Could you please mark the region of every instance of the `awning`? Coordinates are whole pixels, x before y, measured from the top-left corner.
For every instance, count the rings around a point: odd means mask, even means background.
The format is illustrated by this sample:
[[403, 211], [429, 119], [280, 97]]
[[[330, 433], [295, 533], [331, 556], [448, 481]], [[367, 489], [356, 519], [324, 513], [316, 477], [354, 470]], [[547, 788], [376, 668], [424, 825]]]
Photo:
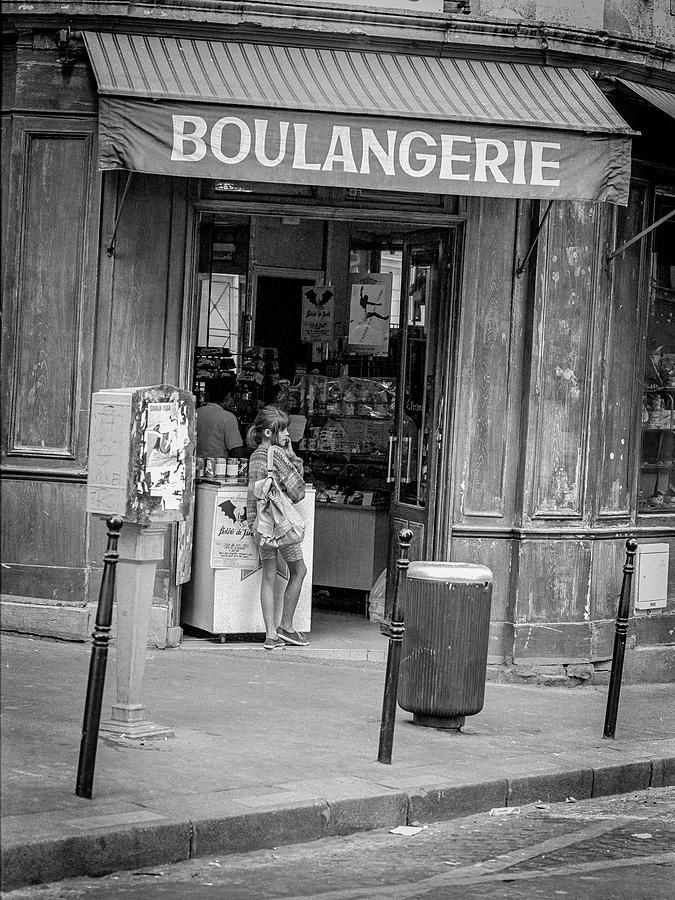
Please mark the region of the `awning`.
[[626, 80], [619, 78], [618, 81], [631, 90], [639, 96], [671, 117], [675, 120], [675, 94], [668, 91], [647, 86], [643, 84]]
[[583, 70], [393, 53], [240, 43], [132, 34], [86, 32], [84, 38], [99, 87], [99, 167], [182, 176], [467, 195], [603, 200], [626, 204], [628, 197], [631, 130]]

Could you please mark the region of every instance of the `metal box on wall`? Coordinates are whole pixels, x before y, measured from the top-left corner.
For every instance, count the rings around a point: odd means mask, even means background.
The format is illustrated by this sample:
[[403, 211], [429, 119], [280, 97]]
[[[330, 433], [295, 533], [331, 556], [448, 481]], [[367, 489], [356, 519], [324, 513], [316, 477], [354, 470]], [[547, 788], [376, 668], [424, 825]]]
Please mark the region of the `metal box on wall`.
[[669, 557], [670, 546], [666, 543], [655, 543], [638, 545], [635, 567], [635, 580], [634, 611], [641, 611], [665, 608], [667, 604]]
[[93, 394], [90, 428], [87, 487], [87, 512], [103, 515], [119, 514], [128, 522], [137, 524], [168, 523], [185, 520], [190, 514], [194, 468], [195, 430], [195, 398], [190, 392], [168, 385], [101, 390]]

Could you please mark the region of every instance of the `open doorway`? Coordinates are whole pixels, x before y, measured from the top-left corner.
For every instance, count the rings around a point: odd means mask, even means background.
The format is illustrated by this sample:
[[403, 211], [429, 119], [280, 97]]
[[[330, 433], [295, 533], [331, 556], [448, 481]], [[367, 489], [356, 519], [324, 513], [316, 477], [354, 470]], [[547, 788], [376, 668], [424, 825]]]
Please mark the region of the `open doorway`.
[[[291, 230], [279, 220], [213, 216], [202, 230], [199, 253], [201, 296], [196, 324], [195, 385], [233, 370], [237, 385], [232, 404], [243, 439], [259, 407], [273, 402], [289, 412], [296, 451], [304, 460], [305, 478], [314, 491], [311, 547], [302, 548], [306, 559], [311, 556], [308, 605], [316, 623], [319, 611], [351, 615], [350, 641], [366, 623], [380, 644], [379, 624], [385, 616], [383, 577], [402, 523], [417, 529], [412, 558], [433, 552], [434, 495], [439, 462], [438, 426], [447, 397], [446, 361], [449, 297], [453, 259], [452, 229], [430, 229], [381, 221], [325, 223], [307, 219], [305, 229]], [[258, 629], [254, 621], [233, 614], [239, 593], [247, 610], [258, 608], [254, 576], [242, 572], [235, 589], [224, 569], [214, 568], [215, 553], [202, 551], [202, 567], [212, 570], [203, 601], [195, 601], [195, 584], [186, 588], [182, 622], [229, 641], [250, 638]], [[308, 335], [303, 318], [323, 304], [328, 324], [323, 331]], [[204, 334], [203, 317], [207, 315], [211, 358], [207, 367], [199, 353]], [[205, 519], [206, 532], [194, 540], [214, 542], [216, 513]], [[251, 234], [255, 234], [255, 260], [250, 259]], [[206, 609], [206, 615], [194, 615], [196, 605]], [[314, 635], [314, 625], [303, 629]], [[244, 497], [246, 480], [240, 479]]]

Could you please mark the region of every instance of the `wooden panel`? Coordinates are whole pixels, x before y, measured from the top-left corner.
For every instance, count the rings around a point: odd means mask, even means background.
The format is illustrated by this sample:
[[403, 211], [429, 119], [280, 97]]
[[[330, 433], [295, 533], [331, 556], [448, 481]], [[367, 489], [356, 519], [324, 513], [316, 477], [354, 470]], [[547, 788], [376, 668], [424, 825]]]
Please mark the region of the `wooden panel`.
[[536, 376], [531, 402], [536, 403], [535, 432], [529, 436], [536, 446], [533, 470], [533, 514], [543, 518], [580, 517], [583, 511], [586, 452], [586, 420], [590, 398], [592, 325], [596, 262], [598, 257], [597, 232], [598, 207], [592, 203], [572, 202], [555, 202], [548, 219], [546, 240], [541, 240], [537, 264], [538, 277], [535, 301], [538, 318], [532, 356], [536, 363]]
[[86, 597], [88, 578], [88, 573], [85, 568], [53, 565], [28, 565], [16, 564], [3, 571], [2, 588], [4, 597], [11, 600], [16, 597], [22, 602], [39, 602], [43, 600], [53, 601], [58, 604], [81, 605]]
[[15, 374], [11, 393], [8, 453], [27, 456], [74, 460], [85, 455], [86, 423], [81, 417], [82, 393], [88, 394], [91, 323], [94, 306], [84, 287], [88, 276], [91, 204], [93, 184], [93, 123], [16, 118], [14, 128], [12, 183], [19, 204], [14, 212], [17, 237], [16, 280], [10, 293], [17, 299], [10, 326], [14, 356], [10, 367]]
[[[609, 319], [604, 342], [598, 357], [603, 360], [602, 375], [602, 442], [598, 456], [597, 502], [600, 516], [621, 514], [628, 516], [630, 512], [632, 459], [635, 450], [632, 439], [636, 424], [635, 410], [640, 407], [636, 392], [642, 380], [637, 370], [640, 345], [640, 301], [642, 296], [641, 255], [643, 242], [636, 242], [610, 263], [611, 293], [609, 304]], [[616, 229], [613, 245], [617, 247], [644, 228], [646, 208], [646, 189], [642, 186], [632, 185], [628, 207], [610, 207], [616, 220]]]
[[612, 540], [603, 540], [595, 542], [593, 546], [593, 554], [591, 588], [591, 616], [592, 620], [614, 619], [616, 616], [625, 560], [625, 548], [626, 538]]
[[[120, 207], [127, 175], [118, 176], [107, 173], [105, 179], [104, 208], [99, 296], [100, 312], [97, 323], [94, 389], [152, 385], [167, 381], [174, 382], [179, 379], [187, 208], [187, 185], [184, 180], [133, 174], [121, 212]], [[114, 220], [120, 211], [114, 254], [108, 257], [105, 247], [109, 242]]]
[[83, 514], [85, 490], [85, 485], [39, 481], [13, 480], [4, 478], [2, 490], [3, 495], [2, 510], [3, 559], [7, 564], [19, 561], [25, 564], [68, 566], [83, 566], [85, 559], [85, 518]]
[[515, 618], [516, 623], [528, 622], [535, 623], [540, 622], [557, 623], [590, 620], [590, 600], [591, 542], [568, 538], [563, 540], [523, 540], [520, 547], [519, 574]]
[[10, 244], [8, 238], [10, 232], [9, 225], [9, 217], [10, 153], [12, 129], [12, 119], [4, 114], [0, 119], [1, 130], [0, 138], [0, 225], [2, 236], [1, 248], [2, 258], [2, 269], [5, 273], [9, 262]]
[[[184, 300], [186, 247], [188, 236], [188, 202], [192, 186], [188, 180], [133, 173], [124, 203], [120, 208], [128, 174], [105, 173], [100, 255], [100, 268], [93, 390], [167, 383], [178, 385], [181, 379], [181, 363], [185, 304]], [[155, 602], [169, 604], [171, 620], [174, 615], [177, 592], [170, 538], [166, 537], [164, 561], [158, 568], [154, 591]], [[105, 527], [92, 532], [92, 546], [89, 553], [91, 565], [99, 569], [105, 535]], [[119, 220], [113, 256], [106, 252], [118, 212]], [[91, 599], [95, 601], [95, 582], [90, 591]]]
[[55, 31], [51, 29], [43, 34], [26, 34], [19, 37], [16, 61], [17, 70], [15, 103], [18, 108], [49, 112], [57, 111], [97, 113], [97, 90], [94, 76], [85, 53], [74, 66], [64, 69], [58, 61], [58, 50], [54, 41]]
[[524, 663], [535, 665], [543, 665], [557, 663], [581, 663], [590, 661], [592, 657], [592, 629], [590, 623], [558, 623], [554, 626], [531, 623], [515, 626], [513, 660], [515, 664]]
[[518, 327], [518, 318], [513, 309], [512, 277], [514, 266], [517, 202], [486, 198], [474, 202], [474, 213], [467, 231], [465, 252], [466, 270], [463, 293], [459, 400], [456, 411], [463, 463], [460, 493], [461, 510], [464, 516], [504, 517], [507, 491], [507, 441], [514, 386], [511, 369], [519, 355], [513, 352], [513, 329]]
[[261, 217], [257, 222], [255, 253], [255, 262], [261, 265], [305, 269], [323, 269], [324, 223], [301, 219], [298, 224], [283, 224], [282, 217], [276, 218]]
[[348, 286], [350, 229], [348, 223], [342, 222], [327, 222], [326, 255], [326, 280], [335, 288], [335, 337], [346, 336], [348, 332], [350, 300]]
[[0, 75], [2, 106], [4, 110], [12, 109], [15, 105], [16, 65], [16, 46], [8, 42], [3, 42]]
[[491, 608], [491, 622], [513, 622], [513, 611], [510, 599], [512, 590], [512, 564], [513, 542], [509, 539], [496, 539], [481, 537], [461, 537], [453, 536], [451, 557], [452, 562], [467, 562], [480, 564], [488, 567], [493, 573], [493, 588]]

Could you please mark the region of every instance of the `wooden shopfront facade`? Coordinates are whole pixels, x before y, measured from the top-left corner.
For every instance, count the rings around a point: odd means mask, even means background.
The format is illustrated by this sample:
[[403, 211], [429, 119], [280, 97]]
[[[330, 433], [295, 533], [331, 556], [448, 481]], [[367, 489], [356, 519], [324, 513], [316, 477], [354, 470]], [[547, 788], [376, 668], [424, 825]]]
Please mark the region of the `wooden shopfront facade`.
[[[674, 48], [662, 51], [660, 69], [645, 62], [644, 42], [624, 39], [610, 53], [586, 48], [582, 59], [568, 28], [556, 54], [543, 54], [534, 38], [514, 52], [514, 31], [448, 3], [443, 14], [345, 10], [327, 20], [313, 7], [300, 14], [302, 37], [278, 9], [253, 3], [240, 21], [225, 3], [204, 12], [202, 22], [167, 4], [150, 18], [84, 3], [38, 14], [9, 3], [4, 15], [3, 118], [4, 382], [3, 413], [3, 628], [86, 640], [98, 589], [104, 532], [84, 514], [89, 406], [92, 390], [166, 382], [193, 388], [205, 240], [215, 229], [243, 236], [238, 346], [253, 346], [265, 278], [331, 285], [336, 297], [334, 344], [348, 332], [350, 261], [369, 250], [398, 261], [401, 279], [399, 331], [420, 329], [408, 307], [421, 266], [433, 287], [424, 324], [424, 360], [418, 425], [424, 437], [424, 489], [411, 494], [403, 407], [398, 406], [390, 472], [395, 488], [385, 514], [384, 549], [403, 522], [414, 527], [416, 557], [482, 562], [495, 572], [489, 661], [559, 677], [590, 678], [608, 666], [626, 537], [647, 545], [665, 544], [671, 568], [664, 604], [630, 619], [633, 677], [660, 680], [672, 673], [675, 588], [675, 469], [672, 475], [675, 381], [675, 174], [672, 161]], [[160, 647], [180, 642], [181, 598], [173, 533], [156, 581], [152, 639]], [[406, 362], [391, 358], [404, 383]], [[447, 48], [448, 24], [457, 32]]]

